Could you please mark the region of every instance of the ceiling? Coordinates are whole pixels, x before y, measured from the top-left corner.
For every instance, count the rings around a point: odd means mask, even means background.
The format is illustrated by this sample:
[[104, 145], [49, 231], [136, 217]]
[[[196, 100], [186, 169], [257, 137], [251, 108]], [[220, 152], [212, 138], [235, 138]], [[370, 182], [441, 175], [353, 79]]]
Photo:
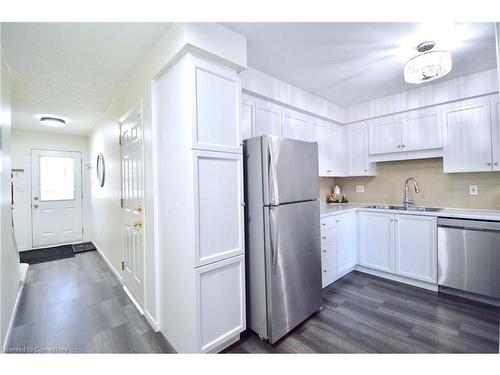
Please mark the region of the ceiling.
[[[13, 72], [12, 128], [82, 134], [88, 134], [99, 119], [122, 89], [137, 65], [170, 26], [166, 23], [2, 23], [2, 43], [7, 61]], [[67, 127], [60, 129], [51, 128], [41, 125], [36, 116], [38, 114], [55, 114], [69, 119]]]
[[415, 54], [414, 49], [422, 41], [432, 40], [437, 42], [436, 47], [451, 50], [453, 62], [452, 72], [441, 80], [448, 79], [490, 69], [496, 68], [495, 29], [493, 23], [462, 23], [452, 24], [442, 22], [438, 24], [416, 23], [225, 23], [225, 26], [247, 37], [248, 41], [248, 65], [334, 103], [347, 106], [418, 87], [403, 81], [403, 63]]

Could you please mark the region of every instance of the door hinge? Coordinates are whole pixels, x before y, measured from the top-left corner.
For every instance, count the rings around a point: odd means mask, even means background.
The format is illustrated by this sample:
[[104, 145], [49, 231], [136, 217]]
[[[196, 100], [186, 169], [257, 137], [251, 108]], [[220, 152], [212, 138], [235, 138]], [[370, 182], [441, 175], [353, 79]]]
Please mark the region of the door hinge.
[[121, 208], [124, 208], [124, 199], [122, 199], [124, 198], [120, 199], [120, 204]]
[[124, 270], [125, 270], [125, 263], [123, 260], [121, 263], [121, 269]]
[[119, 135], [119, 145], [122, 145], [122, 137], [123, 136]]

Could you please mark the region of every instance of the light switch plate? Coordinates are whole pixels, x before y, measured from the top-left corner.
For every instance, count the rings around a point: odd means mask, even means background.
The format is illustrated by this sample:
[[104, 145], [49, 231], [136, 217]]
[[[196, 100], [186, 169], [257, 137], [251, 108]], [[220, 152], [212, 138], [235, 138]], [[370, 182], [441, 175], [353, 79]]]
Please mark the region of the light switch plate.
[[364, 185], [356, 185], [356, 192], [359, 193], [364, 193]]
[[473, 184], [469, 185], [469, 194], [472, 195], [478, 195], [478, 185], [471, 185]]

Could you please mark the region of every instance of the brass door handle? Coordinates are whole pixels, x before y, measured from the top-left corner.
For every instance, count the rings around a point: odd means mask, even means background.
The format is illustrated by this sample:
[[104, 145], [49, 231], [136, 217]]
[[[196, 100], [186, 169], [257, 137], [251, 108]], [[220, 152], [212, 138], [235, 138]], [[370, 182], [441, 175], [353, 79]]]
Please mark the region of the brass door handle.
[[144, 227], [144, 224], [142, 220], [135, 220], [133, 224], [134, 228], [135, 228], [139, 229]]
[[143, 208], [142, 207], [140, 204], [136, 209], [136, 210], [138, 213], [142, 213]]

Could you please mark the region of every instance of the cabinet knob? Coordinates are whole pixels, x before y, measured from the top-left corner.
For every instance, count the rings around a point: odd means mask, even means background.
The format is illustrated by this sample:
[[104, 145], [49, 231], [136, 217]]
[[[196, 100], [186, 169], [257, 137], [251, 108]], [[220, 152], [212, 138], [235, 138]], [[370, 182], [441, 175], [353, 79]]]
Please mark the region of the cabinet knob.
[[367, 170], [367, 169], [365, 169], [364, 171], [366, 174]]
[[322, 271], [325, 273], [328, 271], [324, 270]]
[[330, 170], [325, 171], [328, 173], [329, 173], [333, 172]]
[[323, 223], [320, 225], [325, 226], [326, 226], [326, 223]]
[[492, 163], [491, 162], [487, 162], [487, 165], [490, 166], [491, 166]]
[[405, 144], [402, 144], [401, 147], [404, 148], [405, 146]]
[[322, 250], [323, 254], [324, 253], [328, 252], [326, 250]]
[[336, 223], [339, 223], [339, 220], [336, 220]]
[[494, 162], [493, 165], [497, 166], [498, 164], [498, 162]]
[[324, 237], [323, 235], [322, 239], [326, 239], [325, 235]]
[[396, 146], [399, 148], [401, 148], [401, 145], [399, 144]]

